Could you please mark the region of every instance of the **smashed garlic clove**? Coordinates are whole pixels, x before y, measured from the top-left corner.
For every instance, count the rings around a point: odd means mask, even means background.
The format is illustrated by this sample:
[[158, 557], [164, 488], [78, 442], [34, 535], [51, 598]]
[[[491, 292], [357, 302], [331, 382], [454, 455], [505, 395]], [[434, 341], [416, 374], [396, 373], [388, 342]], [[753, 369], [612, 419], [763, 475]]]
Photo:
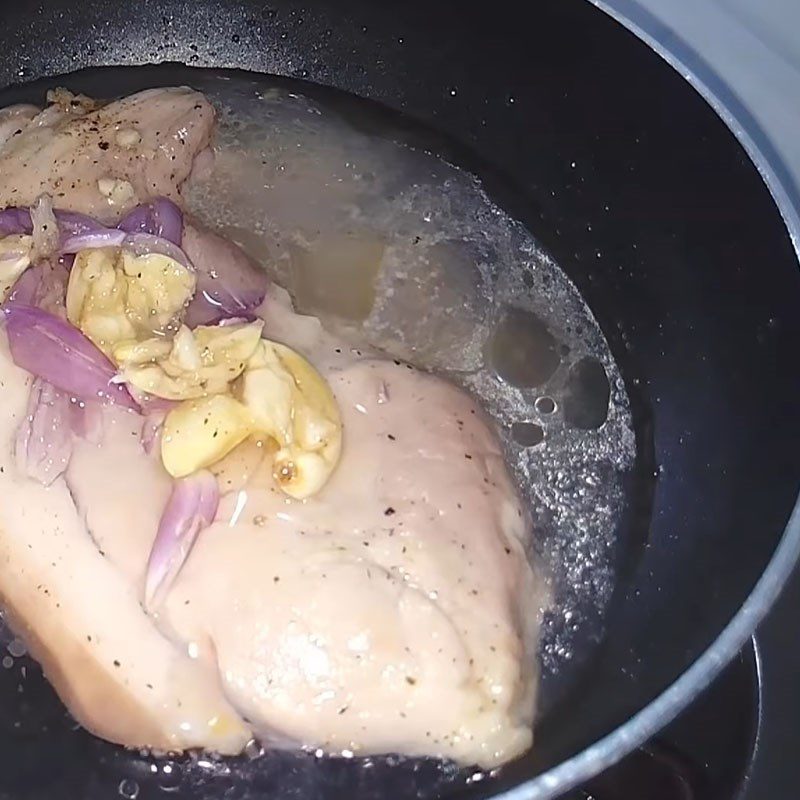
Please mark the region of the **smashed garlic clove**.
[[205, 378], [199, 378], [196, 372], [178, 372], [174, 376], [167, 373], [161, 362], [142, 366], [136, 365], [120, 364], [119, 371], [122, 381], [135, 389], [165, 400], [186, 401], [226, 393], [229, 384], [224, 375], [212, 374]]
[[252, 420], [246, 408], [238, 401], [227, 395], [220, 394], [200, 399], [183, 402], [167, 414], [164, 425], [161, 446], [161, 454], [164, 467], [173, 477], [180, 478], [217, 463], [253, 432]]
[[115, 206], [123, 206], [135, 199], [135, 192], [132, 185], [129, 181], [122, 179], [108, 177], [104, 177], [97, 181], [98, 190], [107, 200], [110, 205]]
[[200, 370], [203, 365], [197, 343], [194, 336], [189, 328], [184, 325], [182, 325], [174, 337], [170, 353], [166, 359], [173, 361], [179, 372], [196, 372]]
[[165, 375], [163, 370], [156, 364], [152, 363], [142, 364], [123, 364], [119, 369], [120, 380], [136, 391], [167, 400], [182, 400], [188, 398], [200, 399], [206, 392], [200, 391], [193, 395], [186, 391], [182, 385]]
[[33, 240], [30, 235], [7, 235], [0, 240], [0, 300], [4, 301], [18, 279], [31, 263], [31, 254], [33, 246]]
[[[251, 323], [239, 323], [222, 326], [199, 326], [192, 331], [183, 325], [165, 349], [162, 338], [142, 343], [139, 348], [123, 348], [113, 353], [124, 380], [139, 390], [167, 399], [185, 400], [198, 398], [227, 391], [231, 382], [238, 378], [259, 346], [263, 322], [259, 320]], [[152, 352], [154, 357], [146, 361], [140, 357], [143, 352]]]
[[123, 148], [130, 149], [141, 143], [141, 135], [137, 129], [133, 128], [126, 128], [118, 130], [115, 137], [118, 144]]
[[196, 276], [181, 264], [165, 255], [153, 253], [138, 256], [130, 251], [123, 249], [120, 256], [120, 267], [127, 279], [126, 313], [139, 330], [152, 333], [166, 331], [195, 294]]
[[157, 361], [168, 356], [173, 345], [167, 338], [152, 338], [141, 342], [135, 340], [121, 341], [112, 348], [112, 359], [118, 364], [123, 364], [134, 366], [153, 364]]
[[256, 428], [261, 432], [275, 439], [281, 447], [286, 446], [292, 441], [293, 435], [292, 425], [294, 386], [291, 376], [277, 365], [267, 366], [254, 369], [248, 368], [243, 377], [239, 388], [241, 400], [250, 412]]
[[265, 485], [271, 480], [273, 459], [277, 448], [274, 441], [270, 437], [252, 436], [236, 446], [228, 455], [208, 468], [216, 476], [222, 492], [238, 491], [250, 485]]
[[66, 299], [67, 318], [86, 335], [107, 355], [113, 358], [115, 347], [122, 342], [142, 341], [169, 330], [194, 293], [195, 277], [188, 269], [167, 256], [156, 254], [138, 256], [118, 248], [89, 248], [77, 253], [71, 270]]
[[135, 339], [136, 331], [125, 315], [125, 293], [124, 278], [115, 271], [113, 251], [104, 249], [87, 249], [76, 255], [70, 274], [66, 295], [66, 309], [68, 320], [77, 327], [97, 346], [107, 355], [117, 339]]
[[297, 353], [284, 345], [264, 340], [242, 379], [240, 388], [242, 401], [249, 410], [256, 428], [276, 439], [280, 447], [273, 466], [273, 476], [282, 490], [290, 496], [298, 499], [307, 498], [321, 489], [337, 465], [341, 449], [341, 422], [336, 401], [328, 384], [309, 362]]
[[335, 464], [319, 453], [301, 451], [295, 448], [290, 448], [278, 451], [273, 464], [273, 478], [284, 493], [295, 499], [305, 499], [317, 493], [325, 484], [332, 473]]
[[315, 368], [304, 358], [298, 353], [286, 346], [275, 342], [265, 342], [274, 351], [282, 365], [291, 375], [295, 383], [297, 390], [308, 406], [323, 416], [339, 422], [339, 413], [335, 398], [328, 384]]
[[264, 323], [261, 319], [251, 322], [212, 326], [197, 326], [193, 332], [202, 355], [204, 365], [208, 366], [217, 365], [224, 366], [230, 375], [239, 376], [245, 368], [253, 355], [258, 350]]
[[[239, 380], [229, 386], [236, 394], [222, 393], [195, 400], [186, 400], [167, 414], [162, 441], [162, 460], [167, 471], [176, 478], [200, 469], [212, 467], [219, 475], [227, 474], [230, 485], [239, 485], [270, 462], [273, 479], [290, 498], [303, 499], [319, 491], [335, 469], [341, 451], [341, 423], [337, 404], [329, 385], [303, 357], [283, 345], [258, 339], [252, 353], [242, 362], [230, 358], [233, 353], [240, 355], [239, 346], [252, 346], [248, 338], [253, 332], [244, 325], [222, 328], [198, 327], [193, 333], [202, 360], [225, 360], [238, 370], [246, 367]], [[140, 389], [163, 396], [153, 385], [161, 381], [158, 389], [185, 376], [170, 377], [165, 370], [176, 365], [172, 355], [161, 364], [134, 368], [135, 377], [147, 376], [152, 382]], [[275, 455], [274, 459], [264, 459], [264, 452]], [[223, 331], [230, 334], [230, 339], [223, 340]], [[130, 371], [124, 368], [122, 376], [129, 377]]]

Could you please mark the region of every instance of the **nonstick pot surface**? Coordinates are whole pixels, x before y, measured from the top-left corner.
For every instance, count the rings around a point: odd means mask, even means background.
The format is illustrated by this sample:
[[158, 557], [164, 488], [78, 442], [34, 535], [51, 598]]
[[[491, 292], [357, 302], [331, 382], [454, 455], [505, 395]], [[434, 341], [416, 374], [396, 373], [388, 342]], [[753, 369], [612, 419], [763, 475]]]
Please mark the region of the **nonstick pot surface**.
[[[315, 760], [306, 756], [274, 755], [267, 763], [243, 761], [193, 766], [189, 782], [151, 762], [98, 742], [72, 725], [32, 666], [1, 730], [0, 789], [10, 797], [107, 797], [112, 790], [149, 798], [171, 788], [191, 797], [381, 797], [486, 796], [521, 783], [583, 749], [651, 701], [705, 651], [742, 604], [768, 562], [792, 511], [800, 476], [795, 450], [800, 437], [800, 416], [794, 413], [800, 382], [794, 363], [800, 342], [800, 283], [794, 251], [776, 207], [757, 171], [727, 128], [683, 80], [629, 33], [581, 0], [555, 0], [524, 9], [500, 2], [490, 8], [452, 3], [306, 3], [145, 2], [140, 4], [94, 3], [78, 17], [71, 2], [3, 8], [0, 86], [91, 66], [171, 60], [199, 66], [229, 66], [292, 76], [341, 88], [391, 106], [451, 136], [505, 176], [519, 191], [504, 198], [507, 209], [527, 224], [581, 290], [611, 343], [634, 403], [642, 466], [653, 469], [653, 483], [642, 482], [632, 514], [632, 536], [620, 559], [620, 579], [605, 635], [572, 692], [539, 722], [534, 752], [493, 776], [472, 784], [431, 762]], [[17, 669], [3, 673], [2, 698], [16, 695]]]

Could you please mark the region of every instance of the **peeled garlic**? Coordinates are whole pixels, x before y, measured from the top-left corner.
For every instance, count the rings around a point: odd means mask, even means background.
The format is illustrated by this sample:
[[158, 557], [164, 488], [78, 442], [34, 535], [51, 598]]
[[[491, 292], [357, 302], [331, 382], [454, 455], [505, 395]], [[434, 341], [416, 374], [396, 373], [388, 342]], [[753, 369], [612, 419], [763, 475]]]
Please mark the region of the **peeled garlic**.
[[123, 364], [129, 367], [151, 365], [162, 359], [168, 357], [172, 349], [173, 343], [168, 337], [153, 337], [140, 342], [133, 339], [128, 339], [115, 344], [111, 350], [112, 359], [118, 364]]
[[272, 479], [272, 464], [276, 450], [276, 446], [273, 440], [267, 437], [260, 437], [252, 436], [237, 446], [227, 455], [208, 468], [216, 476], [222, 492], [238, 491], [250, 485], [267, 485]]
[[230, 383], [240, 376], [259, 345], [263, 322], [259, 320], [251, 323], [239, 323], [222, 326], [199, 326], [192, 330], [182, 325], [171, 341], [156, 337], [133, 345], [126, 342], [114, 348], [112, 354], [125, 381], [140, 390], [166, 399], [186, 400], [227, 391]]
[[156, 254], [138, 255], [116, 248], [85, 249], [77, 254], [70, 275], [66, 299], [67, 318], [108, 355], [113, 358], [114, 348], [124, 343], [130, 346], [168, 331], [179, 313], [192, 297], [195, 287], [195, 276], [186, 268], [167, 256]]
[[330, 476], [338, 462], [341, 448], [341, 422], [337, 405], [330, 387], [308, 361], [285, 345], [262, 340], [260, 350], [251, 360], [241, 382], [241, 397], [259, 430], [274, 438], [280, 447], [273, 464], [273, 477], [285, 493], [298, 500], [318, 492]]
[[118, 131], [116, 135], [116, 142], [122, 147], [129, 149], [140, 143], [141, 139], [141, 134], [134, 128], [126, 128]]
[[173, 477], [180, 478], [216, 463], [229, 453], [253, 432], [252, 420], [247, 410], [240, 402], [224, 393], [199, 399], [185, 401], [169, 412], [165, 420], [161, 443], [161, 454], [164, 467]]
[[194, 274], [181, 264], [165, 255], [152, 253], [138, 256], [124, 248], [120, 255], [121, 267], [127, 281], [126, 313], [140, 331], [164, 331], [194, 295], [196, 280]]
[[286, 448], [278, 451], [273, 464], [273, 477], [280, 488], [287, 494], [296, 499], [303, 499], [311, 496], [319, 491], [328, 480], [338, 460], [338, 450], [334, 461], [320, 453], [305, 452], [297, 448]]
[[282, 446], [292, 439], [292, 422], [295, 385], [291, 374], [283, 368], [274, 351], [267, 342], [263, 342], [250, 362], [236, 393], [248, 409], [258, 430], [274, 439]]
[[219, 394], [201, 399], [184, 401], [167, 415], [162, 440], [162, 460], [168, 472], [177, 478], [216, 464], [246, 440], [268, 439], [261, 444], [270, 455], [274, 452], [272, 475], [277, 484], [287, 495], [299, 499], [308, 497], [321, 489], [338, 463], [341, 447], [341, 423], [336, 401], [327, 383], [303, 357], [281, 344], [260, 339], [240, 379], [231, 386], [233, 395]]
[[132, 185], [128, 180], [106, 177], [98, 180], [97, 185], [99, 192], [105, 197], [110, 205], [123, 206], [135, 198], [135, 192]]
[[11, 289], [18, 279], [31, 263], [31, 253], [33, 245], [32, 237], [27, 235], [10, 235], [0, 239], [0, 300], [5, 300]]

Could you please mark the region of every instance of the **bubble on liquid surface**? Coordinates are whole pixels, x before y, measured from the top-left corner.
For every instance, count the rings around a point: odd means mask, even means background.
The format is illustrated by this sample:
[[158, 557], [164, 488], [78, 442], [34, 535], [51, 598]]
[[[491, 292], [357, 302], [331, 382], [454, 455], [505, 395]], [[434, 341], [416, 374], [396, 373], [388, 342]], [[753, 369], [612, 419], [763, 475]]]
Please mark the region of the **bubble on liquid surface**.
[[556, 341], [543, 321], [529, 311], [517, 308], [510, 308], [504, 312], [500, 321], [493, 331], [487, 350], [487, 358], [491, 366], [504, 381], [518, 388], [540, 387], [553, 376], [560, 363], [559, 349]]
[[140, 790], [137, 781], [129, 778], [126, 778], [119, 782], [118, 791], [119, 795], [126, 800], [135, 800], [139, 795]]
[[537, 445], [543, 441], [544, 437], [544, 430], [540, 425], [530, 422], [514, 422], [511, 426], [511, 436], [514, 442], [523, 447], [532, 447]]
[[27, 648], [24, 642], [18, 638], [14, 638], [8, 643], [7, 648], [10, 655], [16, 658], [24, 656], [27, 652]]
[[536, 399], [534, 406], [537, 412], [542, 415], [548, 415], [553, 413], [557, 407], [555, 401], [551, 398], [547, 396], [543, 396]]
[[594, 358], [584, 357], [572, 366], [566, 381], [562, 403], [564, 416], [569, 423], [580, 429], [599, 429], [607, 418], [610, 393], [610, 387], [607, 375], [601, 363]]
[[533, 519], [532, 556], [543, 563], [553, 585], [553, 604], [545, 616], [540, 645], [543, 687], [539, 703], [545, 709], [582, 654], [574, 652], [574, 643], [597, 638], [613, 584], [612, 562], [616, 535], [624, 505], [622, 474], [633, 465], [635, 447], [629, 406], [622, 378], [597, 323], [575, 287], [529, 233], [492, 202], [477, 179], [424, 149], [408, 147], [395, 129], [369, 118], [369, 109], [356, 118], [326, 100], [310, 100], [284, 88], [213, 79], [201, 87], [220, 110], [216, 168], [210, 181], [189, 187], [187, 198], [195, 213], [230, 236], [268, 267], [273, 278], [290, 290], [298, 310], [318, 314], [326, 324], [352, 337], [356, 345], [372, 346], [453, 379], [477, 396], [495, 421]]
[[182, 778], [182, 770], [179, 764], [169, 761], [156, 766], [158, 778], [158, 782], [162, 789], [167, 791], [172, 790], [180, 786]]

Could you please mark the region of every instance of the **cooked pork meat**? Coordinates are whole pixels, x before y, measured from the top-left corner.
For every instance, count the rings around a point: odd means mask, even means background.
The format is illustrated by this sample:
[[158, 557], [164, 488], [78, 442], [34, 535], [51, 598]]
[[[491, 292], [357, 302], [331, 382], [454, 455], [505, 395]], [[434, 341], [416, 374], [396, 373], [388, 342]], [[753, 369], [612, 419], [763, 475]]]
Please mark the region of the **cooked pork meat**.
[[228, 494], [217, 523], [199, 540], [168, 601], [165, 629], [180, 641], [197, 642], [208, 659], [216, 663], [228, 697], [263, 737], [340, 751], [415, 753], [495, 765], [529, 747], [535, 678], [526, 648], [533, 636], [522, 620], [535, 614], [532, 578], [522, 550], [523, 516], [494, 437], [472, 400], [446, 382], [389, 362], [367, 360], [337, 372], [329, 377], [341, 409], [348, 440], [338, 471], [313, 503], [290, 502], [255, 478], [243, 492]]
[[[530, 657], [537, 599], [531, 571], [523, 553], [524, 517], [496, 441], [480, 410], [468, 396], [444, 381], [397, 364], [373, 359], [352, 361], [341, 356], [326, 369], [342, 412], [346, 437], [343, 458], [330, 483], [311, 501], [290, 501], [270, 483], [268, 471], [249, 468], [249, 479], [237, 482], [235, 457], [226, 469], [231, 482], [214, 525], [203, 532], [155, 623], [167, 638], [198, 656], [198, 663], [219, 675], [224, 694], [266, 741], [369, 753], [394, 751], [452, 757], [463, 762], [498, 764], [529, 746], [535, 676]], [[80, 443], [67, 480], [98, 546], [134, 586], [141, 586], [151, 539], [169, 484], [122, 425], [105, 435], [103, 449]], [[298, 339], [288, 341], [322, 364], [331, 343], [313, 321], [290, 312], [276, 289], [264, 310], [269, 335], [271, 322], [285, 336], [295, 320]], [[108, 459], [120, 466], [109, 474]]]
[[[0, 505], [0, 602], [68, 707], [87, 729], [118, 744], [171, 751], [199, 747], [226, 754], [240, 752], [252, 736], [279, 747], [313, 747], [332, 752], [427, 754], [492, 767], [521, 753], [530, 745], [536, 683], [534, 652], [539, 588], [525, 554], [526, 518], [489, 421], [466, 393], [437, 377], [343, 344], [313, 317], [298, 315], [284, 290], [271, 285], [262, 304], [254, 265], [235, 245], [190, 223], [183, 230], [183, 247], [195, 266], [191, 280], [210, 303], [153, 338], [121, 343], [119, 331], [137, 331], [125, 317], [125, 291], [144, 303], [143, 266], [121, 273], [109, 248], [75, 258], [69, 287], [101, 278], [117, 293], [110, 300], [83, 288], [82, 305], [67, 301], [69, 320], [108, 354], [152, 352], [151, 372], [174, 387], [181, 370], [218, 369], [209, 359], [215, 335], [243, 343], [257, 324], [252, 354], [226, 363], [234, 375], [215, 390], [244, 432], [210, 467], [202, 458], [217, 442], [216, 421], [200, 418], [188, 445], [206, 478], [211, 469], [222, 497], [213, 522], [200, 532], [175, 581], [153, 605], [144, 592], [149, 559], [178, 474], [169, 473], [136, 408], [99, 406], [101, 436], [60, 435], [56, 468], [43, 482], [22, 474], [13, 456], [21, 421], [49, 390], [39, 382], [29, 402], [32, 376], [13, 363], [4, 334], [0, 334], [0, 490], [14, 501]], [[154, 194], [180, 199], [179, 188], [211, 136], [214, 112], [203, 96], [185, 88], [147, 91], [96, 109], [92, 100], [62, 93], [37, 117], [29, 109], [0, 116], [0, 127], [18, 117], [21, 132], [0, 143], [0, 205], [28, 205], [43, 192], [53, 193], [56, 205], [114, 222], [127, 207]], [[297, 499], [278, 483], [276, 447], [307, 447], [303, 459], [333, 430], [341, 435], [341, 457], [312, 496]], [[305, 405], [245, 414], [253, 386], [277, 404], [298, 397]], [[204, 328], [205, 350], [193, 338], [219, 309], [226, 309], [229, 325]], [[158, 275], [187, 275], [161, 248]], [[47, 437], [47, 414], [21, 428], [30, 437]], [[127, 183], [131, 192], [107, 194], [105, 180]], [[236, 320], [255, 313], [264, 324]], [[164, 285], [151, 296], [170, 299]], [[235, 434], [222, 426], [222, 440]]]
[[0, 109], [0, 148], [12, 137], [19, 136], [29, 123], [40, 111], [36, 106], [24, 104], [20, 104]]
[[[202, 746], [228, 754], [240, 751], [250, 734], [223, 694], [218, 674], [190, 657], [184, 648], [162, 636], [142, 609], [139, 581], [146, 559], [146, 551], [125, 570], [103, 549], [102, 540], [93, 538], [92, 515], [104, 513], [102, 503], [86, 515], [76, 507], [63, 477], [47, 488], [33, 480], [20, 477], [13, 459], [15, 432], [26, 411], [30, 377], [12, 363], [4, 340], [0, 349], [0, 384], [4, 398], [0, 406], [0, 491], [11, 500], [0, 505], [0, 599], [8, 617], [76, 719], [89, 730], [106, 739], [126, 745], [171, 750]], [[125, 520], [128, 510], [115, 512], [112, 525], [140, 539], [145, 550], [165, 496], [157, 471], [138, 487], [149, 494], [135, 496], [136, 519]], [[106, 411], [106, 427], [111, 433], [102, 446], [110, 460], [104, 460], [106, 480], [96, 494], [112, 500], [117, 495], [103, 491], [111, 482], [125, 493], [123, 470], [136, 466], [118, 461], [114, 443], [117, 438], [133, 442], [141, 423], [129, 413]]]
[[[190, 174], [195, 156], [209, 144], [214, 122], [214, 110], [202, 94], [186, 88], [148, 90], [98, 108], [92, 103], [63, 92], [50, 99], [56, 101], [32, 119], [30, 106], [13, 107], [0, 117], [0, 206], [30, 206], [41, 193], [51, 194], [55, 207], [86, 213], [104, 222], [113, 221], [140, 201], [158, 195], [177, 200], [180, 186]], [[17, 120], [28, 121], [24, 127], [15, 126]]]

